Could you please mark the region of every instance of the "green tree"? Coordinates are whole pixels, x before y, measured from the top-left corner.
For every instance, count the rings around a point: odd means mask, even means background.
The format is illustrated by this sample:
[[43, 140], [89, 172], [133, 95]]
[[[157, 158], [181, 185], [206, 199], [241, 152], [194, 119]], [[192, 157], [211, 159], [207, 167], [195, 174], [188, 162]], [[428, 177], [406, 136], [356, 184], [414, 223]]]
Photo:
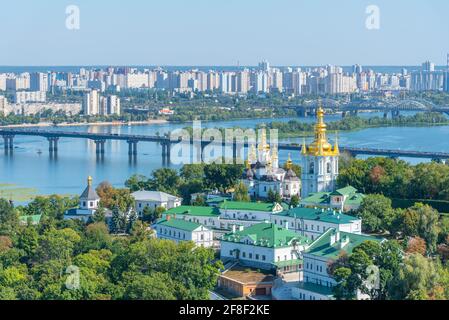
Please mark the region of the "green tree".
[[14, 209], [10, 202], [4, 199], [0, 199], [0, 235], [12, 235], [17, 228], [18, 224], [19, 224], [18, 215], [16, 211]]
[[125, 182], [125, 186], [131, 190], [131, 192], [135, 192], [141, 190], [146, 190], [148, 187], [148, 180], [145, 176], [141, 175], [133, 175]]
[[99, 223], [103, 222], [103, 224], [106, 220], [106, 209], [100, 206], [94, 213], [90, 219], [92, 223]]
[[236, 201], [239, 201], [248, 202], [252, 199], [250, 199], [247, 186], [242, 182], [241, 182], [237, 184], [234, 191], [234, 195], [233, 199]]
[[416, 237], [417, 236], [425, 240], [427, 247], [428, 252], [433, 253], [436, 249], [438, 237], [440, 231], [439, 226], [439, 214], [436, 210], [429, 206], [421, 203], [417, 203], [412, 207], [408, 208], [405, 212], [403, 221], [404, 235], [412, 237]]
[[70, 261], [73, 251], [75, 247], [81, 240], [80, 235], [71, 229], [65, 229], [57, 230], [53, 229], [48, 231], [39, 238], [39, 244], [36, 250], [36, 257], [39, 262], [44, 262], [50, 260], [57, 260]]
[[24, 250], [28, 259], [30, 259], [35, 251], [39, 244], [39, 235], [35, 227], [31, 225], [30, 225], [26, 227], [22, 229], [21, 229], [18, 235], [16, 246], [19, 249]]
[[300, 200], [299, 196], [297, 195], [293, 195], [290, 200], [290, 207], [295, 208], [299, 206]]
[[126, 275], [123, 285], [124, 287], [124, 293], [123, 298], [129, 300], [175, 300], [176, 298], [175, 292], [176, 284], [172, 280], [168, 274], [162, 273], [156, 273], [149, 275], [145, 275], [138, 273], [130, 273]]
[[166, 192], [170, 194], [177, 194], [179, 185], [181, 181], [176, 170], [167, 168], [162, 168], [152, 172], [152, 175], [149, 181], [149, 187], [152, 190], [156, 190]]
[[282, 201], [282, 199], [280, 195], [277, 191], [273, 191], [271, 188], [268, 190], [267, 197], [267, 202], [272, 203], [281, 203]]
[[362, 220], [363, 225], [363, 229], [368, 232], [380, 232], [385, 231], [390, 229], [395, 218], [395, 212], [392, 208], [392, 204], [391, 200], [382, 195], [374, 194], [372, 195], [368, 195], [364, 198], [360, 207], [358, 211], [358, 215]]
[[107, 225], [103, 222], [97, 222], [91, 224], [86, 227], [85, 233], [80, 245], [83, 251], [96, 250], [107, 249], [111, 248], [112, 244], [112, 239], [109, 232]]

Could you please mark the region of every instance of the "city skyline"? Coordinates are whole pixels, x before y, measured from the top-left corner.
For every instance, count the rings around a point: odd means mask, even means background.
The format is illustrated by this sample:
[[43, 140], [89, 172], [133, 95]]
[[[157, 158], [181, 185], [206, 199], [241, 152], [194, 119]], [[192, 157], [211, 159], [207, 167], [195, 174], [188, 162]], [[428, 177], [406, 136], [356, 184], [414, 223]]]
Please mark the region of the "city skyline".
[[[356, 63], [367, 65], [418, 65], [427, 58], [441, 65], [445, 65], [444, 53], [449, 52], [449, 45], [442, 42], [449, 29], [449, 22], [442, 16], [449, 8], [447, 1], [434, 1], [430, 4], [417, 1], [359, 1], [351, 0], [349, 6], [341, 6], [333, 1], [324, 0], [314, 1], [249, 1], [242, 3], [235, 1], [211, 4], [201, 0], [194, 4], [173, 0], [162, 3], [142, 3], [138, 1], [130, 1], [125, 8], [115, 1], [91, 3], [84, 0], [64, 1], [56, 4], [52, 1], [41, 1], [37, 4], [27, 0], [21, 0], [5, 4], [3, 12], [9, 12], [0, 21], [0, 27], [11, 30], [12, 24], [17, 26], [3, 36], [6, 50], [0, 51], [0, 65], [9, 66], [125, 65], [200, 66], [218, 65], [223, 66], [254, 65], [263, 57], [276, 66], [293, 65], [322, 65], [327, 63], [339, 65], [350, 65]], [[70, 30], [66, 28], [66, 8], [70, 5], [77, 5], [80, 11], [80, 30]], [[380, 29], [372, 30], [366, 28], [365, 23], [369, 15], [365, 10], [371, 5], [376, 5], [380, 11]], [[59, 45], [49, 46], [51, 42]]]

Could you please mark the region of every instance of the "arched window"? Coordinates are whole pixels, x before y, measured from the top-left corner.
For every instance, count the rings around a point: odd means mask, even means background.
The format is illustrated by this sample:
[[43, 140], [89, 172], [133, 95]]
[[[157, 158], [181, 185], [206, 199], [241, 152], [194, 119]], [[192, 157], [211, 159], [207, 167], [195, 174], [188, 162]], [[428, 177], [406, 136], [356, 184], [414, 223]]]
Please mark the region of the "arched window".
[[329, 161], [327, 164], [327, 172], [328, 174], [332, 173], [331, 163]]
[[309, 174], [314, 174], [315, 170], [314, 169], [314, 162], [311, 162], [309, 166]]

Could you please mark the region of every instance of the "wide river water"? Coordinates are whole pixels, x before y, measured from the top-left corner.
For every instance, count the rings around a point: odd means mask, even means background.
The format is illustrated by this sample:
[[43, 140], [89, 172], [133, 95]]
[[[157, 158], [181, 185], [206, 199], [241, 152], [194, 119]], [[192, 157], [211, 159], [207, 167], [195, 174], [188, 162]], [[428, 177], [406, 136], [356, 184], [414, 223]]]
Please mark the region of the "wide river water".
[[[108, 180], [114, 186], [121, 187], [126, 179], [134, 174], [148, 175], [155, 169], [162, 167], [161, 154], [161, 147], [154, 143], [138, 143], [138, 155], [136, 161], [129, 161], [128, 150], [128, 143], [119, 141], [106, 141], [104, 160], [98, 162], [94, 142], [83, 139], [60, 139], [57, 158], [50, 158], [48, 151], [48, 142], [44, 138], [36, 137], [16, 137], [14, 142], [15, 146], [13, 155], [5, 155], [2, 150], [0, 154], [0, 184], [12, 184], [18, 187], [31, 188], [36, 189], [39, 194], [80, 194], [85, 186], [87, 176], [92, 175], [95, 184]], [[377, 148], [429, 151], [449, 152], [449, 126], [439, 126], [437, 127], [399, 127], [373, 128], [350, 132], [340, 132], [339, 137], [340, 145]], [[191, 124], [181, 124], [163, 123], [165, 124], [109, 126], [84, 126], [45, 128], [45, 130], [58, 130], [119, 133], [146, 135], [153, 135], [158, 132], [162, 134], [175, 129], [186, 127]], [[253, 127], [257, 124], [272, 121], [271, 119], [253, 119], [245, 120], [210, 122], [203, 122], [202, 127]], [[280, 152], [280, 163], [284, 162], [288, 156], [287, 152]], [[326, 121], [334, 121], [341, 118], [337, 115], [328, 115]], [[297, 118], [302, 121], [315, 122], [314, 118]], [[293, 161], [298, 162], [299, 154], [292, 154]], [[360, 114], [366, 117], [380, 114]], [[278, 121], [288, 121], [293, 118], [275, 120]], [[301, 139], [291, 139], [290, 141], [299, 141]], [[417, 160], [405, 159], [415, 163]], [[0, 146], [3, 150], [2, 142]], [[333, 139], [332, 135], [328, 138]]]

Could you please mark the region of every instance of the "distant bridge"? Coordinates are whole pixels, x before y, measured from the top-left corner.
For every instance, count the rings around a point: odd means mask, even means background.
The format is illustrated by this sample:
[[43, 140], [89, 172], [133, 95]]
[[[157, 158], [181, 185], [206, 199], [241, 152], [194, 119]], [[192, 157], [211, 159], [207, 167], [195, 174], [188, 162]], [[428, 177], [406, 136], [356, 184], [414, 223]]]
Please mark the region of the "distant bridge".
[[[171, 152], [171, 146], [180, 142], [200, 145], [202, 150], [208, 145], [218, 142], [211, 140], [203, 140], [199, 141], [193, 140], [185, 141], [181, 138], [175, 139], [170, 139], [167, 135], [161, 136], [153, 136], [129, 134], [98, 133], [78, 132], [58, 131], [34, 129], [26, 129], [4, 128], [0, 130], [0, 134], [4, 139], [4, 144], [5, 152], [13, 152], [13, 142], [15, 136], [34, 136], [46, 138], [49, 143], [49, 150], [50, 154], [56, 154], [58, 151], [58, 142], [60, 138], [81, 139], [86, 139], [94, 141], [96, 145], [96, 154], [102, 157], [105, 152], [105, 142], [108, 140], [114, 140], [125, 141], [129, 144], [128, 153], [130, 157], [137, 157], [137, 143], [142, 142], [159, 143], [162, 147], [162, 163], [167, 166], [170, 162]], [[398, 150], [378, 149], [347, 147], [340, 147], [341, 152], [346, 152], [354, 156], [361, 155], [384, 156], [394, 158], [404, 157], [409, 158], [414, 158], [429, 159], [437, 161], [446, 161], [449, 157], [449, 153], [437, 152], [429, 152]], [[241, 143], [235, 141], [222, 141], [221, 146], [232, 146], [234, 159], [238, 157], [239, 149], [243, 147], [248, 148], [248, 142]], [[278, 150], [283, 151], [301, 152], [301, 145], [297, 144], [278, 143]]]
[[324, 99], [320, 100], [319, 99], [306, 101], [303, 105], [289, 106], [284, 106], [288, 108], [293, 108], [299, 111], [304, 116], [311, 114], [315, 114], [318, 107], [321, 104], [323, 108], [337, 112], [342, 112], [343, 117], [347, 115], [347, 113], [356, 114], [360, 111], [376, 111], [383, 112], [385, 117], [386, 115], [391, 112], [393, 116], [398, 116], [401, 111], [425, 111], [445, 113], [449, 115], [449, 106], [444, 106], [436, 105], [430, 101], [425, 99], [406, 99], [394, 100], [372, 99], [368, 101], [355, 101], [351, 102], [345, 101], [342, 102], [334, 99]]

